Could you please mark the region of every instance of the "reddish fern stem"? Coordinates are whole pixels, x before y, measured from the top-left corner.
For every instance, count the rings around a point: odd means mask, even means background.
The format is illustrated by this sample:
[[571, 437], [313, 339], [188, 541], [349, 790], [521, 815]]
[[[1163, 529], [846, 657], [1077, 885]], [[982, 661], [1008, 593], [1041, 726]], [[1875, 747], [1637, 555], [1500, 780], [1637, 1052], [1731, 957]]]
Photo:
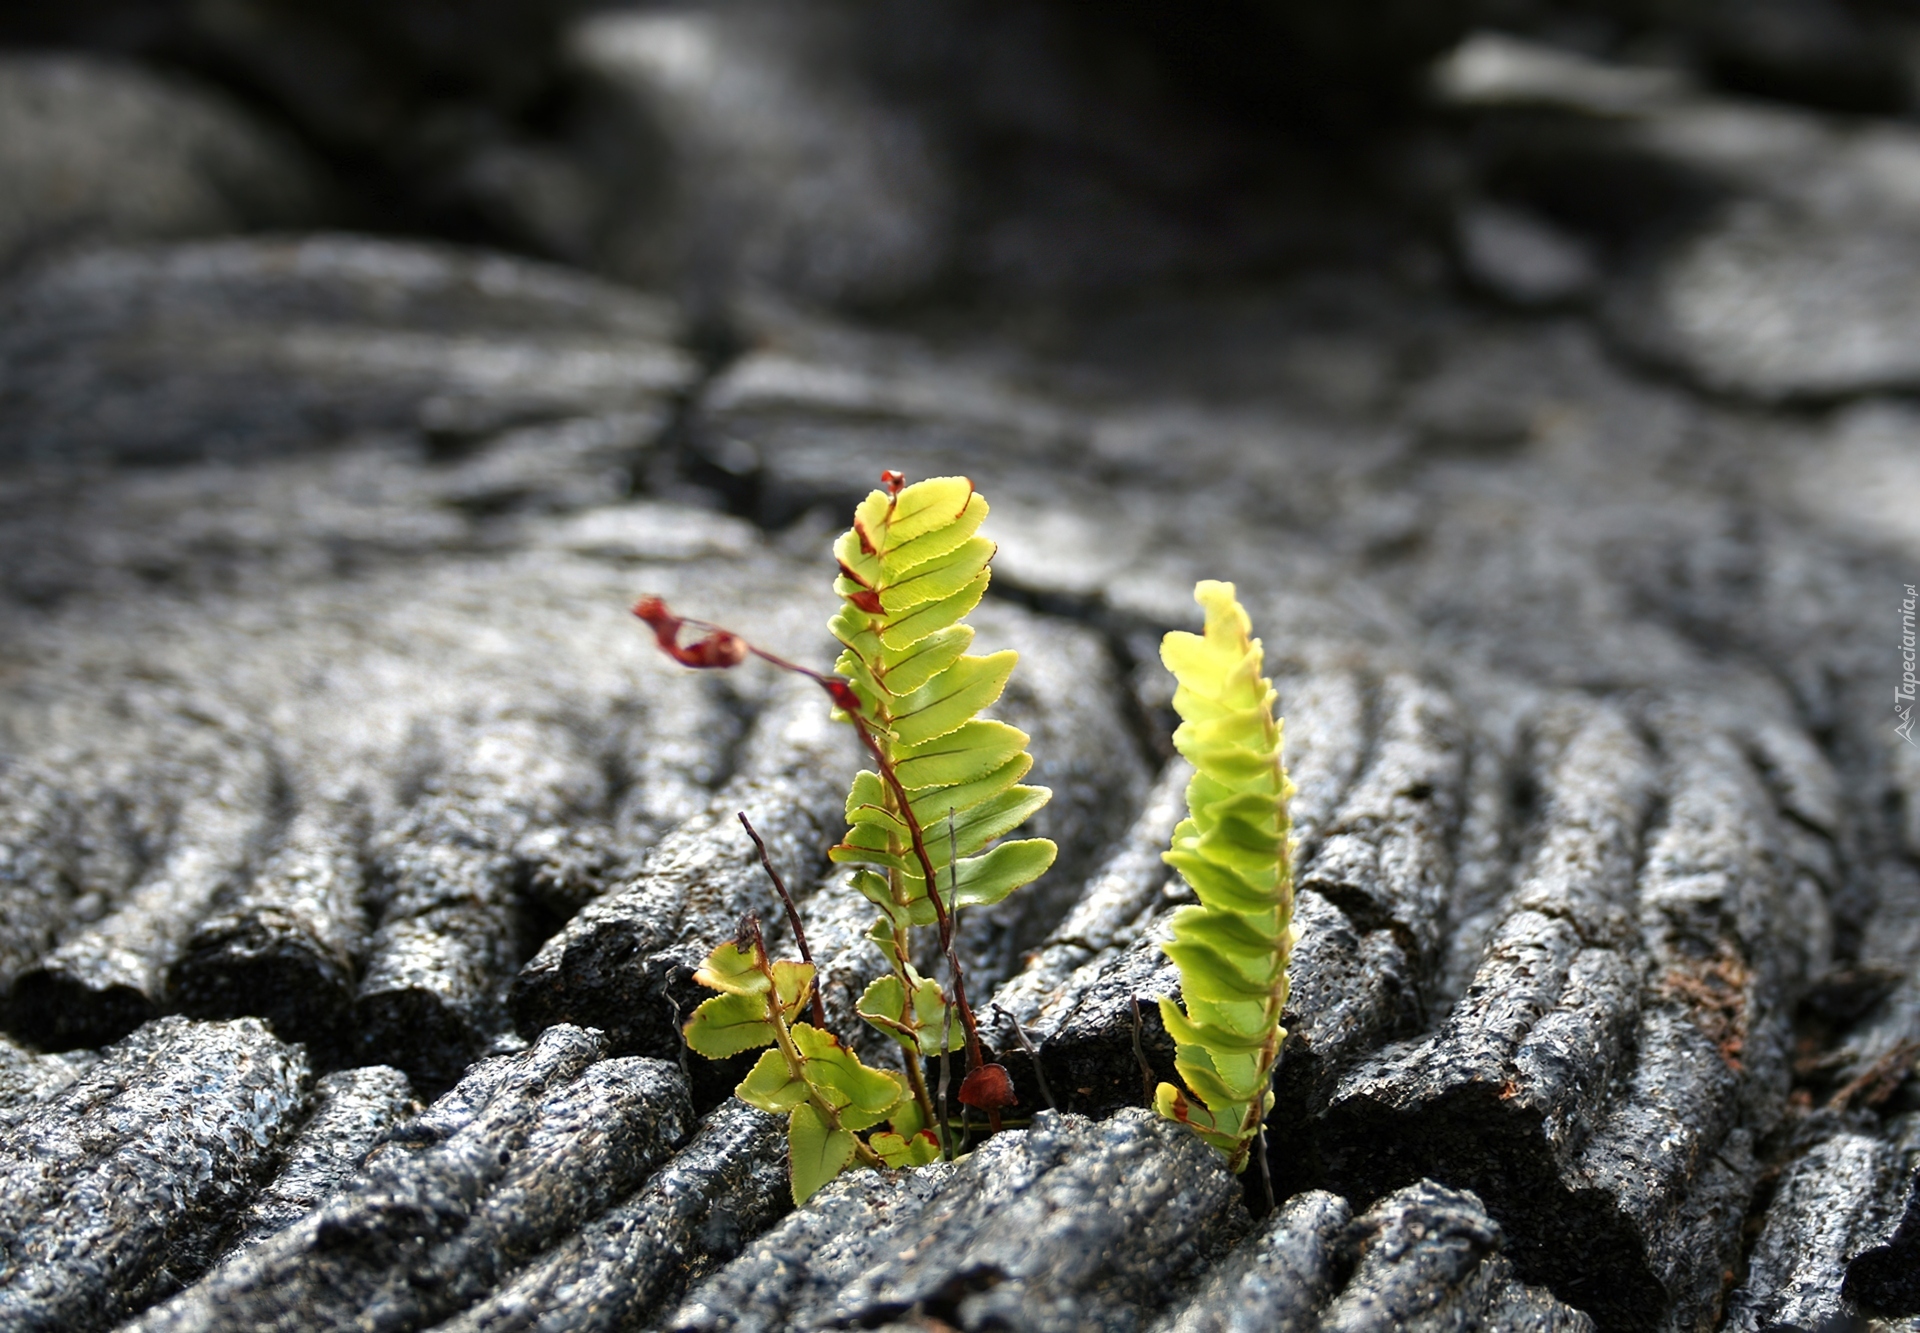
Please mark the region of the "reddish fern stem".
[[[755, 846], [761, 863], [772, 883], [783, 905], [802, 959], [809, 967], [813, 967], [813, 960], [797, 908], [781, 877], [774, 868], [764, 842], [744, 812], [737, 812], [737, 817]], [[823, 1031], [828, 1029], [817, 973], [811, 989], [811, 1012], [816, 1027]]]

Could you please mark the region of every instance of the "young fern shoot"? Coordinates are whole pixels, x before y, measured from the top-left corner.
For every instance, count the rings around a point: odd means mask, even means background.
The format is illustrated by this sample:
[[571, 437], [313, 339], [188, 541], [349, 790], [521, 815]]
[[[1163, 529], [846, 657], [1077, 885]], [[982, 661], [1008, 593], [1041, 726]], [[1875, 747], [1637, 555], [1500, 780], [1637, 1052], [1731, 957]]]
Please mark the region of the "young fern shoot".
[[[1004, 1069], [985, 1063], [954, 944], [953, 913], [962, 906], [991, 906], [1040, 876], [1054, 861], [1056, 846], [1044, 838], [993, 843], [1022, 824], [1050, 800], [1050, 790], [1020, 783], [1032, 765], [1025, 732], [976, 715], [999, 698], [1018, 659], [1011, 649], [981, 657], [967, 655], [975, 630], [960, 621], [978, 605], [989, 583], [994, 543], [977, 535], [989, 507], [967, 478], [934, 478], [907, 487], [893, 473], [857, 508], [853, 527], [835, 543], [842, 607], [829, 626], [844, 648], [835, 666], [860, 701], [856, 720], [878, 769], [858, 774], [847, 801], [848, 833], [829, 856], [858, 867], [852, 882], [882, 913], [868, 936], [887, 960], [891, 973], [871, 985], [858, 1004], [862, 1017], [900, 1043], [916, 1100], [934, 1117], [919, 1057], [938, 1055], [950, 1040], [965, 1043], [970, 1070], [958, 1093], [962, 1104], [985, 1110], [997, 1129], [998, 1112], [1015, 1100]], [[955, 994], [949, 997], [913, 966], [912, 931], [936, 925]], [[960, 1020], [960, 1031], [943, 1041], [948, 998]], [[945, 823], [947, 836], [929, 841], [925, 830]]]
[[1293, 789], [1282, 766], [1282, 724], [1273, 716], [1274, 689], [1262, 674], [1263, 652], [1232, 584], [1208, 580], [1197, 584], [1194, 595], [1206, 613], [1204, 634], [1167, 633], [1161, 658], [1178, 682], [1173, 704], [1182, 719], [1173, 743], [1197, 770], [1187, 789], [1189, 816], [1177, 826], [1165, 861], [1181, 873], [1200, 901], [1176, 911], [1164, 952], [1178, 965], [1185, 1007], [1161, 999], [1161, 1016], [1176, 1045], [1176, 1067], [1188, 1091], [1161, 1082], [1154, 1099], [1159, 1114], [1187, 1125], [1223, 1154], [1234, 1173], [1243, 1171], [1274, 1098], [1270, 1085], [1285, 1033], [1280, 1021], [1288, 993], [1288, 963], [1294, 939], [1291, 835], [1287, 805]]
[[[830, 696], [837, 718], [853, 724], [875, 767], [856, 776], [846, 803], [847, 833], [828, 855], [856, 867], [851, 883], [882, 912], [868, 935], [889, 966], [858, 1001], [860, 1015], [902, 1047], [904, 1076], [866, 1067], [835, 1035], [797, 1018], [815, 997], [813, 965], [769, 960], [756, 919], [743, 921], [738, 939], [714, 949], [696, 979], [721, 993], [701, 1004], [684, 1031], [694, 1051], [718, 1059], [769, 1046], [736, 1094], [759, 1107], [788, 1114], [793, 1194], [800, 1203], [851, 1163], [917, 1166], [949, 1150], [921, 1062], [965, 1046], [969, 1064], [958, 1098], [998, 1127], [1000, 1110], [1016, 1102], [1004, 1068], [985, 1063], [953, 936], [958, 908], [995, 904], [1048, 869], [1057, 851], [1048, 839], [1002, 840], [1051, 799], [1048, 789], [1020, 783], [1032, 765], [1025, 732], [976, 715], [999, 698], [1018, 658], [1014, 651], [968, 656], [974, 630], [961, 622], [985, 595], [994, 543], [977, 535], [988, 506], [966, 478], [934, 478], [911, 486], [891, 471], [857, 509], [853, 526], [835, 545], [842, 605], [829, 627], [842, 646], [834, 677], [780, 659], [727, 630], [675, 616], [658, 597], [642, 598], [633, 610], [651, 627], [662, 650], [687, 667], [726, 669], [754, 656], [816, 680]], [[950, 991], [915, 966], [914, 929], [936, 926]], [[691, 643], [680, 642], [688, 626], [705, 632]]]

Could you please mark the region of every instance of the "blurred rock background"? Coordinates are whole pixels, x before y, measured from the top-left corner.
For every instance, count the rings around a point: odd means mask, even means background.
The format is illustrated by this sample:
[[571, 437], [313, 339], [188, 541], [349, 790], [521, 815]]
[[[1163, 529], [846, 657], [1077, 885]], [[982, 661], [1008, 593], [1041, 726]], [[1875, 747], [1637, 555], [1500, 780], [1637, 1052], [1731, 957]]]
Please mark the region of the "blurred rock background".
[[[1920, 1327], [1920, 750], [1896, 734], [1904, 587], [1920, 579], [1920, 12], [1915, 0], [679, 0], [78, 0], [0, 9], [0, 1106], [0, 1257], [0, 1324], [104, 1330], [189, 1287], [142, 1326], [191, 1327], [283, 1289], [335, 1293], [334, 1264], [396, 1296], [388, 1326], [721, 1326], [714, 1291], [758, 1292], [764, 1328], [928, 1317], [969, 1328], [1705, 1328]], [[671, 998], [607, 951], [669, 975], [765, 894], [732, 835], [731, 802], [762, 799], [802, 897], [823, 891], [841, 755], [809, 710], [760, 677], [697, 682], [647, 654], [622, 605], [649, 589], [808, 661], [824, 653], [821, 550], [881, 468], [973, 475], [993, 501], [1000, 553], [982, 635], [1026, 654], [1002, 712], [1032, 732], [1062, 866], [1019, 912], [980, 915], [967, 955], [1034, 1035], [1069, 1116], [1006, 1137], [1004, 1180], [972, 1167], [840, 1197], [753, 1245], [786, 1208], [761, 1123], [714, 1110], [726, 1079], [675, 1073]], [[1257, 1225], [1185, 1145], [1137, 1116], [1135, 1047], [1168, 1061], [1152, 1000], [1170, 985], [1153, 924], [1181, 890], [1156, 875], [1168, 694], [1152, 652], [1201, 575], [1237, 579], [1279, 675], [1299, 796], [1303, 944], [1273, 1164], [1287, 1206]], [[346, 1189], [328, 1227], [377, 1231], [381, 1206], [352, 1175], [379, 1143], [479, 1143], [384, 1170], [382, 1190], [487, 1192], [524, 1119], [547, 1126], [486, 1215], [511, 1229], [522, 1188], [554, 1202], [525, 1232], [473, 1231], [476, 1260], [323, 1244], [314, 1204]], [[551, 1064], [665, 1139], [584, 1158]], [[836, 1252], [802, 1275], [780, 1258], [826, 1216], [927, 1259], [871, 1281], [873, 1254]], [[861, 928], [820, 894], [839, 1010], [864, 982]], [[170, 1116], [221, 1165], [190, 1189], [140, 1146]], [[154, 1226], [117, 1228], [87, 1181], [141, 1177]], [[1059, 1231], [993, 1221], [1037, 1206], [1052, 1171]], [[116, 1097], [124, 1143], [67, 1133]], [[1202, 1181], [1170, 1212], [1141, 1180]]]

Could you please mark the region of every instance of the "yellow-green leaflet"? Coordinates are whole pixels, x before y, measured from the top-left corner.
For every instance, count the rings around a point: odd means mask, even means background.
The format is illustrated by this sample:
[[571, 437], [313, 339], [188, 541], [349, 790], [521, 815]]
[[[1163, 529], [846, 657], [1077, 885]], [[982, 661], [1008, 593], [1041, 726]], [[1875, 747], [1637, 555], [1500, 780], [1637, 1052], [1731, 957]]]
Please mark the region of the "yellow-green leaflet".
[[[857, 507], [855, 525], [833, 547], [843, 573], [836, 586], [845, 600], [829, 626], [844, 648], [834, 668], [853, 685], [875, 739], [909, 798], [944, 896], [956, 880], [960, 905], [989, 904], [1038, 877], [1053, 861], [1055, 846], [1042, 838], [990, 846], [1046, 804], [1050, 791], [1018, 783], [1030, 765], [1025, 732], [978, 716], [998, 700], [1017, 662], [1016, 652], [968, 655], [974, 631], [960, 621], [978, 604], [990, 581], [994, 543], [978, 534], [989, 507], [967, 478], [947, 477], [919, 481], [892, 495], [876, 489]], [[927, 925], [935, 919], [924, 876], [893, 787], [870, 771], [857, 778], [848, 805], [849, 832], [831, 852], [835, 861], [868, 866], [887, 879], [892, 907], [901, 921]], [[948, 871], [951, 843], [959, 857], [956, 869]]]
[[1190, 817], [1179, 824], [1164, 860], [1179, 871], [1200, 901], [1175, 913], [1163, 949], [1179, 968], [1186, 1009], [1162, 999], [1162, 1018], [1176, 1045], [1176, 1066], [1187, 1090], [1160, 1083], [1155, 1100], [1160, 1114], [1186, 1124], [1226, 1156], [1232, 1171], [1242, 1171], [1273, 1099], [1269, 1086], [1285, 1032], [1280, 1022], [1288, 991], [1287, 967], [1293, 941], [1292, 841], [1287, 805], [1293, 789], [1282, 766], [1282, 724], [1273, 716], [1274, 689], [1262, 674], [1263, 652], [1232, 584], [1208, 580], [1195, 585], [1195, 598], [1206, 614], [1203, 634], [1169, 633], [1162, 642], [1162, 661], [1179, 682], [1173, 705], [1183, 720], [1173, 738], [1176, 747], [1197, 769], [1186, 791]]

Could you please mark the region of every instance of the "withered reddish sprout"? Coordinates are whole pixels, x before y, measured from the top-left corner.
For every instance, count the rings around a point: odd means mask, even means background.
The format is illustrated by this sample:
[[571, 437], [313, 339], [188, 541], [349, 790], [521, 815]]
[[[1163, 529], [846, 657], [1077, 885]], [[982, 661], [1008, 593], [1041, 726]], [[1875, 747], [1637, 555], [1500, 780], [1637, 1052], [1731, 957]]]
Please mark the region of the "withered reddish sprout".
[[884, 470], [881, 475], [882, 484], [890, 497], [897, 497], [906, 484], [906, 479], [904, 473], [893, 470]]
[[[744, 639], [728, 631], [672, 615], [663, 600], [655, 596], [646, 596], [638, 600], [632, 609], [634, 614], [652, 628], [660, 648], [681, 665], [702, 669], [730, 668], [742, 664], [751, 649]], [[679, 641], [681, 630], [688, 625], [706, 629], [704, 636], [690, 644], [682, 645]]]

